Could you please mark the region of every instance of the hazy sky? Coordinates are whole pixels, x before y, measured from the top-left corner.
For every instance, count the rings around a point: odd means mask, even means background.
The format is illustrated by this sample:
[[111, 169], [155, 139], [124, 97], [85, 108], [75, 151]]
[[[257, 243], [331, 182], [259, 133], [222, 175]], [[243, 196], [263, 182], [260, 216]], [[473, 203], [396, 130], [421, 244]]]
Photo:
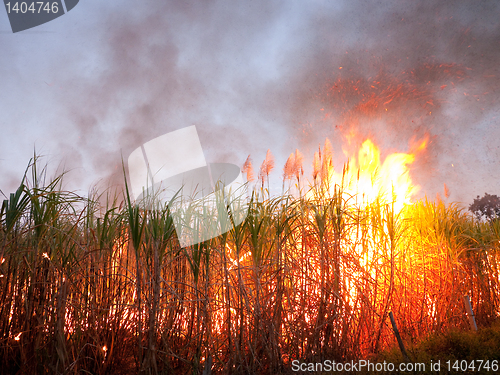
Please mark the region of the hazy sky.
[[276, 159], [274, 174], [278, 179], [287, 156], [298, 147], [304, 155], [307, 173], [318, 145], [328, 137], [332, 142], [338, 168], [342, 167], [347, 134], [355, 130], [357, 146], [368, 136], [382, 146], [382, 154], [408, 151], [411, 142], [429, 136], [429, 146], [413, 165], [413, 181], [423, 187], [421, 193], [434, 198], [446, 182], [452, 195], [449, 199], [470, 203], [477, 194], [500, 194], [500, 38], [500, 1], [419, 0], [395, 1], [186, 1], [111, 1], [83, 0], [69, 13], [39, 27], [12, 34], [6, 12], [0, 9], [0, 189], [7, 194], [15, 189], [35, 149], [53, 169], [64, 165], [69, 171], [66, 187], [84, 192], [99, 180], [103, 185], [121, 182], [121, 156], [126, 160], [132, 150], [152, 138], [189, 125], [196, 125], [208, 162], [232, 162], [241, 166], [250, 153], [256, 171], [270, 148]]

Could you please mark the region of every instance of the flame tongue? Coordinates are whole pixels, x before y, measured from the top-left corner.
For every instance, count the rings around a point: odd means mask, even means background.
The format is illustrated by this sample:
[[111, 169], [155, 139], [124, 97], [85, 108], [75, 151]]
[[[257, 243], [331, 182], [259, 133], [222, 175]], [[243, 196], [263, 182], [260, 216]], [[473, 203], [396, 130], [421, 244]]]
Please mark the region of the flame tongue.
[[[401, 211], [405, 204], [410, 203], [412, 198], [420, 188], [413, 184], [409, 172], [409, 167], [415, 160], [415, 153], [391, 153], [381, 164], [379, 148], [368, 138], [363, 143], [358, 152], [358, 157], [352, 156], [341, 173], [335, 172], [331, 166], [328, 175], [327, 185], [330, 194], [334, 186], [340, 186], [347, 195], [355, 197], [357, 205], [371, 204], [378, 200], [382, 203], [393, 203], [395, 212]], [[415, 152], [426, 148], [424, 140]]]

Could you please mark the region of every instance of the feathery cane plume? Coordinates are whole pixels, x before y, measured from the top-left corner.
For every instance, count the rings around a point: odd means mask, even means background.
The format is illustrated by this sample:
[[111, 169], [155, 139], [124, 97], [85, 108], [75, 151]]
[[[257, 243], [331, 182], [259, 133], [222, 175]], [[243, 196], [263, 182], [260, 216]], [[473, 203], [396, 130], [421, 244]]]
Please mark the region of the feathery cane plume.
[[320, 172], [321, 168], [321, 160], [320, 153], [316, 152], [314, 153], [313, 166], [313, 180], [316, 180], [317, 177]]
[[254, 180], [254, 174], [251, 159], [250, 155], [249, 154], [243, 166], [242, 171], [244, 173], [246, 173], [246, 177], [248, 182], [250, 182]]
[[283, 169], [283, 176], [284, 180], [290, 179], [292, 178], [294, 174], [295, 164], [295, 157], [293, 153], [292, 153], [287, 160]]
[[259, 173], [259, 177], [261, 180], [263, 186], [264, 184], [264, 180], [267, 178], [274, 167], [274, 159], [269, 149], [268, 150], [266, 154], [266, 157], [261, 166]]
[[300, 176], [303, 175], [304, 171], [303, 170], [303, 156], [297, 148], [295, 152], [294, 163], [294, 172], [298, 182], [300, 180]]
[[322, 181], [326, 181], [328, 179], [333, 162], [332, 157], [333, 154], [331, 142], [327, 139], [325, 141], [324, 150], [321, 169], [321, 177]]

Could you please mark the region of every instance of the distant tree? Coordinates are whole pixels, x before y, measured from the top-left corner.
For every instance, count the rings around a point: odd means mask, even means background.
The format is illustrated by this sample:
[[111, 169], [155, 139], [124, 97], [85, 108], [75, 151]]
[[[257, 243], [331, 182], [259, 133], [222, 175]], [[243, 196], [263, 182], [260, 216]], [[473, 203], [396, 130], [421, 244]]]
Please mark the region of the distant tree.
[[496, 195], [491, 195], [487, 193], [482, 197], [478, 196], [474, 201], [469, 207], [469, 211], [471, 211], [478, 219], [482, 219], [484, 217], [489, 220], [500, 218], [500, 198]]

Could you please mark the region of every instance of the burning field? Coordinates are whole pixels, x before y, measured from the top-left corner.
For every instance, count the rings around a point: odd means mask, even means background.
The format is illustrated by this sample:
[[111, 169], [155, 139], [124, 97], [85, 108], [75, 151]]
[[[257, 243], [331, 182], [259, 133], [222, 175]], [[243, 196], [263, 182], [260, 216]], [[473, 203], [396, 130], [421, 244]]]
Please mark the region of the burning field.
[[432, 333], [445, 332], [452, 327], [469, 328], [462, 297], [470, 296], [478, 326], [490, 325], [499, 315], [499, 267], [500, 221], [483, 222], [444, 200], [414, 200], [418, 187], [409, 175], [413, 161], [425, 152], [427, 139], [416, 142], [409, 153], [393, 153], [381, 159], [379, 148], [368, 138], [343, 167], [335, 169], [329, 140], [314, 155], [312, 179], [304, 178], [301, 152], [292, 153], [283, 169], [283, 195], [270, 197], [265, 184], [275, 165], [270, 152], [261, 166], [257, 181], [252, 183], [253, 169], [249, 158], [244, 166], [250, 192], [245, 209], [249, 212], [245, 221], [219, 237], [181, 249], [167, 206], [160, 210], [143, 210], [126, 199], [127, 194], [98, 194], [85, 198], [60, 189], [62, 176], [49, 181], [34, 160], [22, 185], [2, 204], [0, 287], [2, 303], [0, 317], [1, 373], [93, 373], [97, 374], [158, 373], [273, 373], [290, 371], [291, 361], [349, 360], [366, 358], [396, 344], [388, 314], [393, 313], [403, 342], [410, 344]]
[[[294, 362], [377, 360], [397, 355], [400, 360], [500, 360], [498, 351], [500, 303], [500, 198], [493, 218], [481, 220], [463, 207], [473, 195], [496, 192], [500, 167], [499, 87], [500, 35], [498, 1], [464, 1], [404, 0], [369, 3], [352, 1], [274, 2], [176, 1], [144, 2], [128, 1], [81, 5], [52, 29], [8, 39], [0, 32], [7, 53], [1, 54], [2, 80], [0, 160], [3, 201], [0, 212], [0, 374], [291, 374]], [[136, 149], [152, 175], [144, 146], [151, 138], [196, 125], [207, 161], [237, 164], [247, 181], [242, 222], [232, 217], [231, 230], [205, 241], [181, 247], [171, 206], [131, 200], [123, 159]], [[34, 145], [67, 162], [68, 175], [55, 173], [35, 155], [21, 176]], [[94, 188], [87, 195], [74, 192], [100, 179], [111, 188]], [[438, 341], [458, 329], [455, 351]], [[189, 223], [217, 222], [194, 209]], [[473, 331], [464, 301], [470, 301], [478, 332]], [[471, 351], [467, 345], [480, 340], [485, 351]], [[427, 345], [426, 357], [414, 348]], [[263, 164], [251, 164], [266, 154]]]

